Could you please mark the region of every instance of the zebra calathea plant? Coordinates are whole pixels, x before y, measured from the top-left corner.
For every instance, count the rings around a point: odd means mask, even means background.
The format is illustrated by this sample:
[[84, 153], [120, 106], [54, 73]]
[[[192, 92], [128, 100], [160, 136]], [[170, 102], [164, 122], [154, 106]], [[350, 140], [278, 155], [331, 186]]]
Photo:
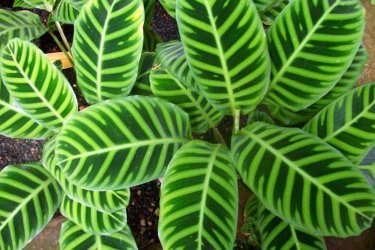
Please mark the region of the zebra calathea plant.
[[[72, 54], [79, 88], [91, 107], [78, 112], [76, 98], [65, 76], [51, 63], [35, 45], [19, 39], [10, 40], [2, 51], [0, 70], [3, 83], [0, 87], [0, 132], [9, 137], [47, 139], [41, 163], [9, 166], [0, 172], [0, 249], [20, 249], [43, 228], [58, 208], [68, 221], [63, 224], [59, 241], [61, 249], [85, 249], [96, 248], [133, 249], [137, 247], [127, 223], [125, 208], [129, 199], [129, 188], [162, 177], [159, 229], [159, 238], [164, 249], [232, 249], [235, 241], [238, 212], [238, 175], [254, 194], [248, 202], [246, 213], [254, 228], [253, 241], [261, 244], [264, 249], [325, 249], [324, 236], [345, 237], [358, 234], [370, 226], [375, 215], [375, 191], [361, 170], [362, 160], [375, 143], [375, 83], [355, 88], [367, 58], [361, 42], [364, 28], [364, 11], [359, 0], [299, 0], [289, 1], [215, 0], [194, 0], [162, 1], [163, 6], [176, 18], [181, 40], [159, 43], [155, 52], [141, 52], [153, 47], [157, 39], [142, 46], [147, 32], [144, 26], [146, 6], [153, 6], [138, 0], [96, 0], [92, 1], [71, 1], [79, 12], [75, 24]], [[233, 118], [233, 130], [230, 143], [220, 131], [220, 123], [225, 115]], [[216, 137], [217, 143], [193, 139], [206, 132]], [[374, 173], [372, 164], [362, 167], [369, 173]]]

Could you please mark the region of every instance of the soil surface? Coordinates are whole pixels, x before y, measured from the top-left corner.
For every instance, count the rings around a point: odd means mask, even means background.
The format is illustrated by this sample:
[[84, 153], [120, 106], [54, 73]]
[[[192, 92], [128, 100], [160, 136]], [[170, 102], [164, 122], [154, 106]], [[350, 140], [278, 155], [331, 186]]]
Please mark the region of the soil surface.
[[[157, 235], [157, 226], [159, 211], [159, 198], [160, 184], [157, 180], [131, 189], [131, 200], [127, 209], [128, 221], [140, 249], [161, 249]], [[43, 145], [44, 141], [12, 139], [0, 136], [0, 170], [10, 164], [16, 164], [30, 162], [36, 162], [40, 160]], [[370, 5], [369, 0], [361, 0], [366, 8], [367, 22], [364, 42], [368, 50], [370, 57], [365, 71], [361, 80], [364, 83], [375, 79], [375, 46], [373, 46], [375, 39], [375, 7]], [[327, 243], [328, 249], [337, 250], [349, 250], [353, 249], [360, 250], [375, 249], [375, 228], [366, 231], [358, 237], [351, 237], [346, 239], [328, 238]], [[168, 15], [157, 1], [152, 25], [154, 29], [164, 41], [179, 39], [179, 36], [175, 20]], [[58, 236], [61, 223], [65, 220], [62, 216], [57, 214], [44, 231], [32, 242], [28, 245], [26, 249], [58, 249]], [[45, 53], [60, 51], [47, 33], [36, 42]], [[75, 75], [72, 70], [64, 70], [64, 73], [72, 84], [79, 99], [80, 109], [84, 109], [87, 105], [82, 96], [77, 89]], [[240, 182], [239, 187], [240, 198], [239, 227], [241, 227], [243, 220], [242, 216], [244, 203], [251, 192]], [[238, 239], [236, 249], [253, 249], [245, 243], [245, 236], [238, 230]], [[231, 118], [226, 118], [220, 131], [227, 137], [230, 133], [232, 121]], [[69, 41], [72, 41], [73, 29], [71, 25], [65, 25], [64, 28]], [[14, 0], [1, 0], [0, 8], [10, 7]], [[45, 11], [35, 10], [34, 12], [40, 15], [42, 21], [46, 22], [47, 14]], [[212, 136], [210, 133], [199, 138], [211, 140]], [[241, 123], [247, 123], [244, 118]]]

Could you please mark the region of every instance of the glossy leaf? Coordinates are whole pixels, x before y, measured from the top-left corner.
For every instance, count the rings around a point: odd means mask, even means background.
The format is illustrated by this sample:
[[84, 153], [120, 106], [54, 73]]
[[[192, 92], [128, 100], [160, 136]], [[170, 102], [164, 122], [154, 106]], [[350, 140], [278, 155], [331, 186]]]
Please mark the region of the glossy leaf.
[[143, 34], [144, 10], [142, 0], [104, 0], [100, 1], [90, 1], [82, 10], [75, 24], [75, 28], [72, 51], [75, 62], [75, 68], [77, 72], [77, 83], [88, 103], [92, 104], [116, 97], [128, 95], [135, 82], [138, 68], [138, 63], [141, 55], [143, 43]]
[[325, 108], [307, 123], [304, 130], [317, 136], [341, 151], [345, 155], [354, 162], [359, 163], [364, 158], [375, 143], [375, 128], [374, 124], [375, 120], [375, 84], [367, 84], [351, 91], [338, 99]]
[[70, 200], [66, 194], [63, 198], [62, 203], [60, 209], [61, 214], [76, 224], [85, 232], [93, 234], [106, 235], [115, 233], [121, 231], [125, 227], [127, 222], [126, 209], [124, 208], [119, 210], [115, 212], [102, 212], [84, 205], [76, 201]]
[[31, 9], [36, 8], [46, 10], [50, 12], [52, 12], [54, 4], [55, 4], [55, 0], [15, 0], [13, 7], [29, 8]]
[[19, 38], [25, 40], [32, 40], [41, 36], [46, 32], [46, 28], [45, 28], [40, 20], [39, 16], [33, 13], [26, 11], [12, 11], [0, 9], [0, 51], [12, 38]]
[[346, 71], [354, 57], [361, 42], [364, 29], [364, 10], [359, 0], [313, 0], [309, 1], [303, 0], [295, 0], [289, 4], [275, 21], [267, 33], [269, 51], [272, 62], [272, 76], [265, 103], [290, 109], [292, 111], [299, 111], [313, 104], [333, 87]]
[[59, 183], [67, 196], [71, 199], [79, 202], [86, 206], [88, 206], [100, 211], [109, 212], [114, 212], [127, 206], [129, 202], [130, 198], [130, 191], [128, 188], [119, 190], [99, 191], [94, 191], [85, 189], [75, 185], [68, 181], [63, 174], [61, 169], [57, 166], [55, 158], [55, 139], [52, 139], [44, 145], [42, 159], [43, 166], [52, 174]]
[[317, 236], [300, 230], [296, 228], [292, 225], [284, 221], [265, 208], [264, 206], [260, 206], [259, 216], [259, 220], [258, 224], [261, 237], [262, 245], [262, 249], [286, 250], [299, 249], [307, 249], [322, 250], [326, 249], [324, 238], [321, 236]]
[[151, 52], [144, 52], [141, 57], [139, 65], [138, 73], [137, 77], [136, 82], [132, 90], [132, 95], [140, 95], [149, 96], [153, 95], [150, 84], [150, 73], [154, 65], [155, 57], [155, 53]]
[[180, 41], [171, 41], [158, 44], [156, 51], [156, 56], [158, 61], [165, 69], [169, 74], [176, 78], [187, 87], [188, 87], [194, 91], [199, 92], [199, 87], [192, 74], [189, 67], [184, 50]]
[[0, 249], [4, 250], [21, 249], [44, 228], [55, 213], [60, 204], [62, 196], [62, 191], [52, 176], [39, 164], [21, 164], [23, 165], [9, 166], [3, 169], [0, 174]]
[[159, 236], [164, 249], [232, 249], [234, 242], [236, 230], [238, 202], [237, 179], [235, 169], [230, 154], [223, 146], [210, 144], [202, 141], [194, 141], [183, 146], [173, 158], [168, 167], [162, 183], [161, 190], [159, 232]]
[[62, 0], [58, 5], [54, 11], [54, 12], [52, 15], [53, 20], [58, 21], [62, 23], [70, 24], [74, 24], [74, 23], [77, 18], [79, 14], [79, 11], [75, 8], [66, 0]]
[[188, 63], [195, 79], [200, 85], [201, 92], [210, 102], [214, 107], [228, 115], [234, 115], [238, 109], [244, 114], [251, 113], [264, 96], [269, 82], [270, 64], [263, 28], [255, 6], [251, 0], [217, 0], [213, 1], [201, 0], [194, 1], [180, 0], [177, 3], [177, 21], [182, 42]]
[[243, 180], [271, 212], [297, 227], [318, 235], [343, 237], [358, 234], [371, 225], [372, 220], [375, 215], [375, 193], [362, 174], [346, 157], [320, 139], [299, 129], [283, 128], [260, 122], [247, 127], [234, 136], [232, 143], [232, 152], [237, 165], [237, 169]]
[[77, 111], [77, 102], [73, 90], [63, 74], [49, 62], [48, 58], [36, 46], [31, 43], [19, 40], [14, 38], [3, 50], [0, 67], [2, 78], [7, 88], [14, 99], [26, 113], [43, 126], [50, 129], [57, 130], [61, 128], [64, 122], [69, 116]]
[[89, 2], [89, 0], [65, 0], [66, 2], [70, 4], [75, 8], [78, 10], [81, 10], [83, 6]]
[[125, 226], [125, 228], [119, 232], [109, 235], [98, 235], [90, 234], [85, 232], [78, 226], [73, 222], [68, 220], [62, 224], [59, 241], [59, 245], [60, 249], [66, 250], [87, 249], [113, 249], [138, 250], [137, 246], [129, 226]]
[[154, 95], [171, 102], [175, 104], [185, 111], [189, 115], [192, 131], [198, 133], [205, 133], [208, 129], [216, 126], [222, 119], [224, 115], [216, 110], [207, 100], [204, 96], [194, 92], [190, 89], [184, 86], [180, 81], [169, 74], [161, 65], [158, 69], [152, 70], [150, 76], [151, 88]]
[[68, 180], [75, 184], [91, 190], [106, 190], [119, 189], [137, 185], [153, 180], [161, 176], [170, 160], [176, 151], [191, 138], [190, 126], [187, 114], [176, 106], [160, 99], [149, 97], [134, 96], [130, 97], [113, 99], [86, 109], [74, 116], [66, 122], [62, 131], [56, 138], [56, 159]]

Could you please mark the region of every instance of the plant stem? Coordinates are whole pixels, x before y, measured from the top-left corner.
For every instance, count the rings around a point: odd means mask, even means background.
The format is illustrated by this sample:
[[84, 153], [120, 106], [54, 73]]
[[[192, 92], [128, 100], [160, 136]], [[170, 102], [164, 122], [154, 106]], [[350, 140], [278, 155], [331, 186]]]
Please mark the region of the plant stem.
[[214, 136], [217, 142], [223, 144], [227, 149], [228, 147], [228, 145], [227, 145], [225, 140], [223, 136], [219, 130], [215, 127], [213, 129]]
[[59, 22], [57, 20], [55, 23], [58, 31], [67, 49], [69, 53], [71, 53], [71, 49], [67, 39]]
[[234, 134], [238, 133], [240, 129], [240, 109], [236, 109], [235, 111], [234, 118], [233, 133]]
[[64, 54], [71, 64], [73, 68], [74, 67], [74, 63], [71, 57], [68, 53], [65, 48], [60, 41], [52, 31], [48, 31], [48, 32], [54, 40], [58, 46]]

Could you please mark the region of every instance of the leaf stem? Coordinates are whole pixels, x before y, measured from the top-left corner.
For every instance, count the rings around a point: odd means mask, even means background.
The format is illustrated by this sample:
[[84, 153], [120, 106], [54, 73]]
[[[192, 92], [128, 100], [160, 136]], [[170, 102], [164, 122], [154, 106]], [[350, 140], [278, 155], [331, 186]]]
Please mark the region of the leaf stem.
[[61, 26], [59, 22], [57, 21], [55, 21], [56, 26], [59, 33], [69, 53], [71, 54], [71, 49], [67, 39]]
[[236, 109], [235, 111], [234, 118], [233, 133], [234, 134], [238, 133], [240, 129], [240, 109]]
[[214, 136], [217, 142], [224, 145], [227, 149], [228, 147], [228, 146], [223, 136], [219, 130], [215, 127], [213, 129]]
[[58, 46], [64, 54], [70, 63], [71, 63], [72, 67], [74, 67], [74, 63], [72, 57], [71, 59], [71, 54], [68, 54], [68, 53], [65, 48], [57, 37], [52, 31], [48, 31], [48, 32], [54, 40]]

